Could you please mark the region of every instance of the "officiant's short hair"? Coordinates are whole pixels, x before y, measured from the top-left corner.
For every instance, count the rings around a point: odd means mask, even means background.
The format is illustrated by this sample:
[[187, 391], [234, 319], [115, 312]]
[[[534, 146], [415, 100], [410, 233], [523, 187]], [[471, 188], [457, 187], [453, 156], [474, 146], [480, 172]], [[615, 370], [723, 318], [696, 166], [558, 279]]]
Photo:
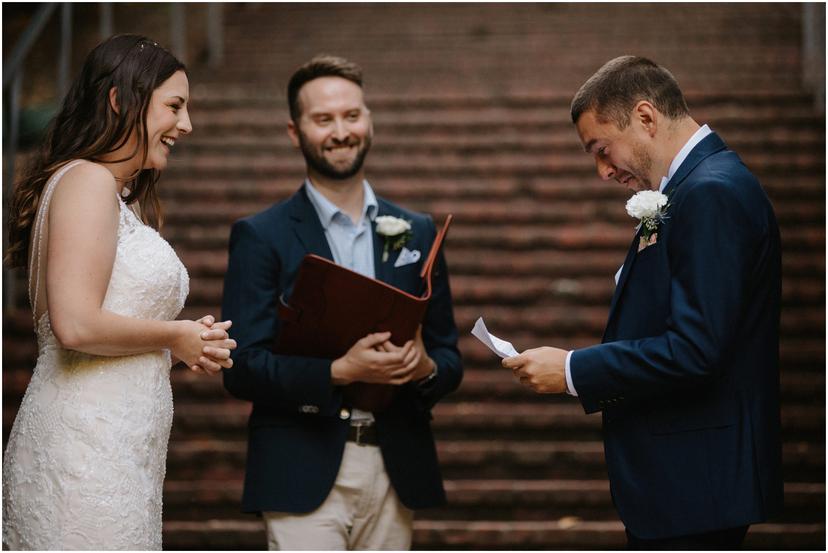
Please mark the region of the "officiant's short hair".
[[615, 58], [605, 64], [583, 84], [573, 99], [570, 107], [572, 122], [576, 123], [583, 113], [594, 110], [597, 119], [602, 122], [613, 122], [620, 130], [629, 126], [631, 113], [636, 103], [642, 100], [647, 100], [661, 113], [672, 119], [678, 119], [689, 115], [689, 110], [682, 92], [674, 76], [665, 68], [646, 58], [628, 55]]
[[297, 124], [301, 114], [301, 107], [298, 100], [299, 91], [307, 83], [317, 78], [326, 77], [339, 77], [350, 81], [363, 88], [363, 77], [362, 68], [357, 64], [344, 58], [325, 54], [319, 54], [298, 68], [290, 78], [287, 92], [290, 115], [292, 120]]

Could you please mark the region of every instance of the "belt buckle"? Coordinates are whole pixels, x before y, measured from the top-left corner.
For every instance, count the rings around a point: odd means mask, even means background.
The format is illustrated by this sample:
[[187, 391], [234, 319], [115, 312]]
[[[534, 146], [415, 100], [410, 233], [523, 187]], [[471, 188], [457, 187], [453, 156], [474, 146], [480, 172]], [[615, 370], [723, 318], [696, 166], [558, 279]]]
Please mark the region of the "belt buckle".
[[359, 425], [355, 425], [356, 431], [355, 442], [358, 446], [362, 446], [367, 445], [362, 442], [363, 430], [363, 428], [367, 425], [357, 424]]
[[371, 445], [366, 441], [364, 441], [364, 438], [367, 438], [368, 431], [373, 426], [370, 424], [356, 424], [351, 426], [354, 430], [355, 435], [353, 441], [356, 445], [360, 446], [364, 446]]

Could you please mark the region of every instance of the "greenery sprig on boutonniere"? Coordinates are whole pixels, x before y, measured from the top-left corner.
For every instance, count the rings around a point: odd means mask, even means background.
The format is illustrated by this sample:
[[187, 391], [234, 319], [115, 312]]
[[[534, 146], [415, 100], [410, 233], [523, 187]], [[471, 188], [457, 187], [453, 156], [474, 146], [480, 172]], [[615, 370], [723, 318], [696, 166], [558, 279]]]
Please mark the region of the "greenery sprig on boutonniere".
[[657, 241], [659, 226], [668, 218], [666, 214], [669, 204], [669, 197], [659, 191], [646, 190], [638, 192], [627, 201], [626, 208], [627, 213], [640, 221], [639, 226], [642, 230], [639, 251]]
[[400, 250], [403, 246], [413, 235], [410, 222], [400, 218], [385, 215], [376, 217], [376, 232], [384, 238], [384, 244], [382, 260], [384, 262], [388, 260], [389, 250], [394, 251]]

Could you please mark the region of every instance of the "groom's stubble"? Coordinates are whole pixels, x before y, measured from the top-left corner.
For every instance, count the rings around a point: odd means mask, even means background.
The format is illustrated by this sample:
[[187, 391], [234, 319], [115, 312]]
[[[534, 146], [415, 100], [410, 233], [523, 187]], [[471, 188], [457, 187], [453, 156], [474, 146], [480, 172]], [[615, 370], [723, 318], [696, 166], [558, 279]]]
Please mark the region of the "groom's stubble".
[[629, 171], [636, 179], [639, 185], [636, 191], [647, 190], [653, 190], [653, 179], [649, 178], [652, 170], [653, 162], [652, 157], [644, 144], [637, 142], [633, 144], [631, 149], [633, 158], [630, 163]]

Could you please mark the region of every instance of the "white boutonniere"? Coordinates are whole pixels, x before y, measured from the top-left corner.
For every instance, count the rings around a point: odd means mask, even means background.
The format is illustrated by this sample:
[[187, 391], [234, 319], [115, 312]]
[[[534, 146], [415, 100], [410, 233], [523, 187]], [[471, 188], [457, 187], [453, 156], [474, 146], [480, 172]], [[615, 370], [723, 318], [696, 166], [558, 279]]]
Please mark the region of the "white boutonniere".
[[640, 221], [638, 228], [642, 229], [638, 250], [639, 252], [648, 246], [655, 244], [658, 238], [658, 230], [662, 222], [668, 218], [666, 212], [669, 205], [669, 197], [657, 191], [646, 190], [638, 192], [627, 201], [626, 208], [627, 213]]
[[384, 244], [382, 261], [385, 262], [388, 258], [389, 250], [398, 251], [413, 235], [410, 222], [400, 218], [385, 215], [376, 217], [376, 232], [384, 237]]

